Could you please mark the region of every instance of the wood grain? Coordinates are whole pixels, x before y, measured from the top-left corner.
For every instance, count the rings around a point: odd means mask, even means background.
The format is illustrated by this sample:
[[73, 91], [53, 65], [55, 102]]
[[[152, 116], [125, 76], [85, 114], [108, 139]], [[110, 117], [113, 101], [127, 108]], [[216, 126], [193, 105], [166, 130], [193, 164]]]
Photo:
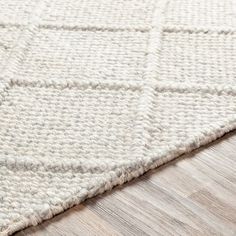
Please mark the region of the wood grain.
[[36, 236], [73, 235], [136, 235], [187, 235], [185, 236], [194, 235], [226, 235], [224, 236], [236, 235], [236, 130], [216, 142], [189, 154], [181, 157], [159, 168], [149, 172], [142, 177], [102, 195], [88, 200], [84, 203], [69, 210], [38, 226], [29, 228], [15, 234], [17, 236], [22, 236], [29, 235]]

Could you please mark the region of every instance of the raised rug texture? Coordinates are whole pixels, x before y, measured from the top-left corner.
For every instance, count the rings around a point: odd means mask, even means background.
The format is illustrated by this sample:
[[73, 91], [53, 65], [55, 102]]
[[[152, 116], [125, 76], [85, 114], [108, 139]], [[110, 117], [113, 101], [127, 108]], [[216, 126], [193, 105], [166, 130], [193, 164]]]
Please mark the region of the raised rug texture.
[[37, 224], [88, 198], [110, 189], [114, 186], [125, 182], [182, 154], [209, 142], [236, 128], [236, 0], [61, 0], [0, 0], [0, 191], [0, 235], [9, 235], [28, 226]]

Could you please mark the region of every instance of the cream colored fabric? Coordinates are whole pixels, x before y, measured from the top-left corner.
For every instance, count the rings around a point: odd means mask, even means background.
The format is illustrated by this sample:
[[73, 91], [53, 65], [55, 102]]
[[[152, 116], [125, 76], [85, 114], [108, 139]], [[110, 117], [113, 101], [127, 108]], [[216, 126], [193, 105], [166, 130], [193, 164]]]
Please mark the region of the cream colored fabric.
[[9, 235], [30, 225], [35, 225], [86, 199], [125, 182], [182, 154], [218, 138], [236, 127], [236, 1], [232, 0], [78, 0], [0, 0], [0, 146], [0, 235]]

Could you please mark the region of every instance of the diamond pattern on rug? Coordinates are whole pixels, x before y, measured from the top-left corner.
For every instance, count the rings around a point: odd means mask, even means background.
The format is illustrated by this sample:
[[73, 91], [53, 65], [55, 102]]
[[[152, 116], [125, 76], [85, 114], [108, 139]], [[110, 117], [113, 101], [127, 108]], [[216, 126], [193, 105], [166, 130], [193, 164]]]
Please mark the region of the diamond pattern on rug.
[[219, 84], [223, 85], [227, 83], [230, 84], [235, 84], [235, 78], [236, 64], [234, 63], [236, 59], [236, 33], [227, 34], [214, 32], [210, 33], [211, 34], [202, 32], [198, 33], [180, 32], [173, 31], [171, 32], [165, 32], [164, 34], [162, 54], [160, 79], [158, 80], [178, 82], [190, 82], [206, 84]]
[[19, 70], [19, 77], [32, 80], [47, 80], [51, 79], [64, 80], [86, 80], [90, 79], [103, 81], [107, 80], [126, 81], [142, 81], [146, 60], [145, 56], [148, 38], [148, 33], [144, 32], [136, 32], [122, 31], [118, 32], [89, 30], [71, 30], [41, 29], [35, 34], [34, 38], [28, 47], [25, 56], [25, 60]]
[[207, 29], [211, 29], [215, 27], [221, 27], [225, 28], [235, 27], [236, 21], [235, 11], [236, 7], [236, 2], [233, 0], [223, 0], [225, 1], [217, 0], [174, 0], [170, 1], [166, 11], [166, 23], [170, 25], [175, 25], [179, 27], [189, 27], [192, 29], [195, 27], [210, 27]]
[[171, 148], [182, 145], [193, 137], [199, 136], [203, 133], [214, 128], [218, 124], [224, 124], [225, 120], [234, 118], [236, 111], [236, 103], [235, 94], [230, 94], [212, 91], [204, 92], [206, 91], [200, 89], [196, 92], [196, 88], [187, 88], [184, 92], [180, 89], [184, 87], [180, 85], [179, 88], [177, 86], [172, 88], [160, 89], [157, 87], [156, 95], [153, 108], [154, 117], [152, 129], [152, 142], [151, 147], [157, 150]]
[[90, 158], [103, 160], [107, 158], [122, 159], [126, 159], [132, 156], [132, 145], [134, 137], [135, 122], [139, 100], [140, 92], [137, 87], [133, 89], [107, 87], [99, 84], [94, 87], [82, 84], [77, 87], [67, 87], [59, 89], [52, 86], [47, 88], [27, 86], [21, 86], [13, 85], [1, 106], [0, 113], [0, 131], [1, 135], [0, 140], [0, 155], [13, 157], [17, 160], [26, 156], [36, 160], [43, 159], [46, 161], [51, 158], [62, 161], [63, 160], [76, 159], [81, 158], [86, 159]]
[[0, 90], [0, 235], [9, 235], [21, 229], [48, 219], [80, 202], [139, 176], [150, 169], [161, 165], [188, 151], [210, 142], [236, 128], [236, 70], [234, 62], [236, 58], [235, 41], [235, 17], [231, 14], [235, 4], [229, 0], [224, 5], [218, 0], [205, 1], [169, 0], [117, 0], [67, 0], [13, 1], [1, 0], [0, 14], [0, 57], [1, 61]]
[[50, 24], [61, 22], [66, 25], [67, 24], [73, 24], [88, 26], [86, 25], [113, 27], [115, 28], [120, 27], [149, 27], [152, 19], [152, 13], [154, 9], [155, 0], [128, 0], [130, 1], [122, 0], [116, 0], [116, 3], [112, 0], [76, 0], [78, 1], [69, 0], [61, 1], [53, 0], [50, 5], [45, 12], [45, 17], [43, 17], [43, 23]]

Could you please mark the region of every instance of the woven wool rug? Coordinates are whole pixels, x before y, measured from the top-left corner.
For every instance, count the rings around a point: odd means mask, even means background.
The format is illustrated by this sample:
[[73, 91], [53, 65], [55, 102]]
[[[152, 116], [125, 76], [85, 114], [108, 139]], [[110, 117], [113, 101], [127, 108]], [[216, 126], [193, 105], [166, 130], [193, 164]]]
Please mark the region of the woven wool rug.
[[236, 1], [230, 0], [72, 0], [0, 0], [0, 184], [0, 235], [9, 235], [28, 226], [37, 224], [85, 200], [125, 182], [182, 154], [214, 140], [236, 127]]

